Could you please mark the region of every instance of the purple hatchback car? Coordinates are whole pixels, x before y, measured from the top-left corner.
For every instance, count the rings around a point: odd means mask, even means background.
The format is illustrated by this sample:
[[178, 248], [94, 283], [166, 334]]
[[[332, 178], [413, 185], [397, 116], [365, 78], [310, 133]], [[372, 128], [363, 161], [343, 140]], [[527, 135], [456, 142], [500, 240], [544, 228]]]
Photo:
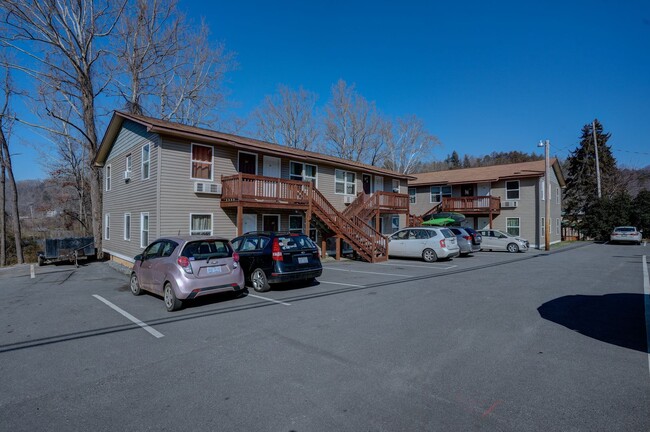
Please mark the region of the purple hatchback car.
[[215, 237], [186, 236], [188, 237], [169, 237], [157, 239], [146, 248], [142, 254], [136, 256], [131, 275], [130, 288], [133, 295], [140, 295], [143, 290], [163, 296], [167, 311], [173, 311], [181, 308], [183, 301], [211, 294], [244, 290], [244, 274], [239, 264], [239, 257], [227, 239]]

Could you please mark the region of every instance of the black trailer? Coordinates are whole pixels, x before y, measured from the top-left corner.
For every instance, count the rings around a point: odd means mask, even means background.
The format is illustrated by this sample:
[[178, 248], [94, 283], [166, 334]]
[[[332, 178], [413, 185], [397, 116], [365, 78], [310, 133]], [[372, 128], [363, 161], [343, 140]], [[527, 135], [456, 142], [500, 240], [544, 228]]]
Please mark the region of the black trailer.
[[44, 240], [45, 246], [45, 251], [38, 252], [38, 266], [52, 263], [64, 261], [74, 262], [75, 266], [78, 267], [78, 259], [85, 259], [96, 256], [96, 250], [93, 237], [75, 237], [71, 238], [51, 239]]

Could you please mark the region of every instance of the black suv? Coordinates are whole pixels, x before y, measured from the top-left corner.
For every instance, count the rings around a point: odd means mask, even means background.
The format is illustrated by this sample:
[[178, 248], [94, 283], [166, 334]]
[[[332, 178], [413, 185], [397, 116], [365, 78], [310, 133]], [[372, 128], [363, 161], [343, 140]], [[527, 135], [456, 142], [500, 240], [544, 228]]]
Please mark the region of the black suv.
[[318, 249], [312, 240], [302, 233], [274, 232], [262, 231], [264, 232], [249, 232], [231, 241], [233, 248], [239, 255], [239, 262], [244, 271], [246, 280], [257, 292], [267, 292], [270, 288], [270, 284], [294, 281], [311, 281], [322, 274], [322, 266], [320, 261]]

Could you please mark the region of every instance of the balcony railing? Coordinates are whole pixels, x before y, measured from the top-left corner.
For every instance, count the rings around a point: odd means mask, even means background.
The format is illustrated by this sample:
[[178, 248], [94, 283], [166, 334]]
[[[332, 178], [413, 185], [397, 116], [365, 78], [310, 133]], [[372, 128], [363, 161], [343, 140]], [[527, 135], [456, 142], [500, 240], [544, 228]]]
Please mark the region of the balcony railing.
[[380, 210], [384, 210], [389, 211], [393, 210], [397, 212], [404, 211], [408, 211], [409, 207], [409, 197], [407, 194], [403, 194], [390, 192], [374, 192], [378, 197], [378, 206]]
[[456, 212], [466, 214], [496, 214], [500, 213], [500, 198], [492, 196], [474, 196], [472, 197], [443, 197], [442, 206], [442, 211], [449, 212]]
[[222, 205], [225, 203], [248, 202], [282, 204], [288, 205], [307, 206], [309, 203], [309, 183], [307, 182], [270, 177], [266, 177], [240, 173], [236, 175], [226, 177], [222, 177], [222, 194], [221, 199]]

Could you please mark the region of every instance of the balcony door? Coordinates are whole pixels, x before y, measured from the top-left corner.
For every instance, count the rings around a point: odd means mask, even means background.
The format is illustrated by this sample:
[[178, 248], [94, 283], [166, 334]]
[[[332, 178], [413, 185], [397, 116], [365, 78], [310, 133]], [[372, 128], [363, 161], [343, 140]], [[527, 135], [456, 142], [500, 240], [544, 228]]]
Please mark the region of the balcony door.
[[363, 191], [366, 195], [371, 193], [371, 179], [372, 179], [371, 175], [367, 174], [362, 174], [362, 181]]
[[491, 194], [491, 184], [489, 183], [479, 183], [477, 186], [477, 195], [480, 196], [490, 196]]
[[475, 196], [474, 193], [474, 189], [475, 189], [473, 184], [468, 184], [470, 185], [461, 185], [461, 197], [470, 197]]
[[[267, 177], [280, 178], [281, 174], [280, 162], [280, 158], [269, 156], [264, 156], [263, 161], [263, 176]], [[278, 190], [278, 186], [275, 182], [265, 181], [264, 184], [264, 196], [271, 197], [275, 197]]]

